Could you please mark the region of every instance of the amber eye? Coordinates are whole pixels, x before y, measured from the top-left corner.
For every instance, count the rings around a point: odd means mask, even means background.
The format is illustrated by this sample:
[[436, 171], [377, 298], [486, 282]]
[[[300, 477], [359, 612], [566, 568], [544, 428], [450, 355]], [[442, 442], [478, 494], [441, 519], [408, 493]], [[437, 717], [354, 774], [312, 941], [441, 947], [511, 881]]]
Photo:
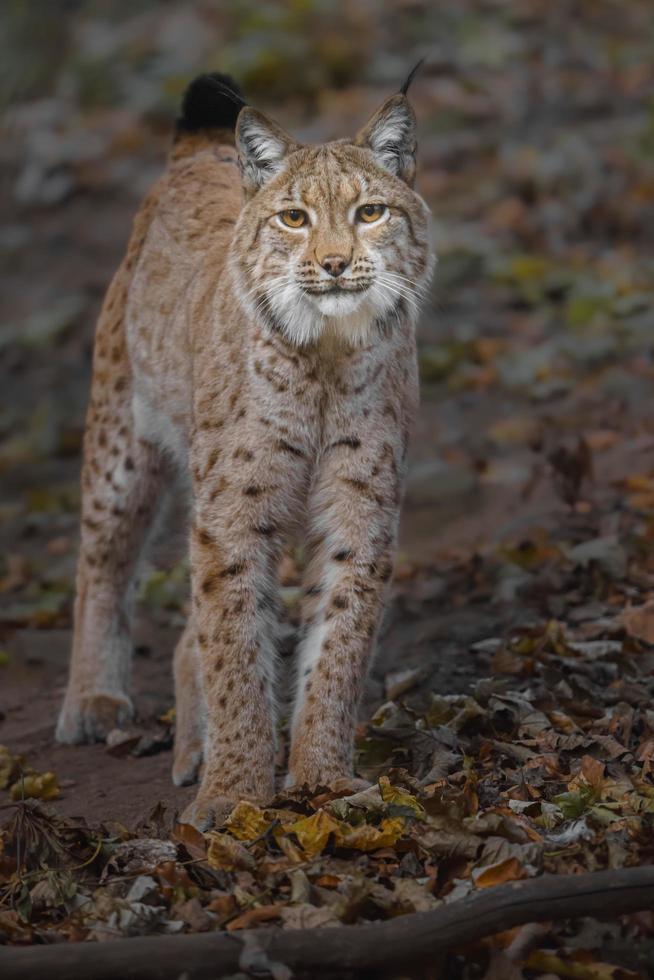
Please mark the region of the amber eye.
[[305, 225], [308, 221], [308, 216], [304, 211], [297, 209], [291, 209], [280, 212], [279, 216], [283, 224], [291, 228], [299, 228]]
[[380, 204], [367, 204], [358, 208], [357, 213], [357, 220], [367, 223], [371, 223], [380, 219], [387, 212], [387, 206]]

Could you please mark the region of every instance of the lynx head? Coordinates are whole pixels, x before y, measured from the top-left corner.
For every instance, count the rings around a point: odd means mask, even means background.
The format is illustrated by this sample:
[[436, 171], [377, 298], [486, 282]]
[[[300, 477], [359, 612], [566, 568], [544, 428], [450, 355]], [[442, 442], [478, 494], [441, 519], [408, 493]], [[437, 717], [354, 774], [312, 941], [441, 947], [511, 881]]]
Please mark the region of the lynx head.
[[387, 100], [354, 139], [303, 147], [264, 114], [248, 106], [242, 109], [238, 118], [236, 136], [246, 200], [236, 228], [233, 256], [238, 266], [243, 293], [252, 310], [291, 343], [299, 346], [310, 344], [329, 331], [351, 345], [368, 343], [376, 327], [390, 326], [399, 314], [410, 317], [417, 312], [420, 296], [428, 281], [432, 263], [429, 252], [427, 207], [414, 190], [416, 138], [414, 113], [403, 91]]

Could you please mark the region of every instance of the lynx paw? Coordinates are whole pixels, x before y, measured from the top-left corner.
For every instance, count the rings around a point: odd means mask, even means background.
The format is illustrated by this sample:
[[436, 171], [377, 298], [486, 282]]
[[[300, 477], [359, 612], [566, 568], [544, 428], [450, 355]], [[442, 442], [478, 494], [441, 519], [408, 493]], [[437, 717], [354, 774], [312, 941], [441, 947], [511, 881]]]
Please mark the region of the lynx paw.
[[212, 797], [198, 797], [186, 807], [179, 818], [179, 822], [192, 825], [200, 832], [205, 832], [215, 827], [219, 827], [224, 823], [236, 804], [236, 801], [220, 796]]
[[57, 724], [55, 736], [58, 742], [66, 744], [77, 744], [87, 742], [103, 741], [112, 729], [122, 727], [133, 718], [134, 712], [131, 700], [125, 695], [97, 693], [86, 697], [66, 699]]

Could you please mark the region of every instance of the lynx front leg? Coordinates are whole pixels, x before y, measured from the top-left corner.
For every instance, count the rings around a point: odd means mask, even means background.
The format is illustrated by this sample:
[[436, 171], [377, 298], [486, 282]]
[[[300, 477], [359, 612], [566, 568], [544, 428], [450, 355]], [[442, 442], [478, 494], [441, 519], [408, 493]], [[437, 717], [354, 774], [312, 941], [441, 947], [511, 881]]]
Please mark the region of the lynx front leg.
[[231, 534], [222, 534], [200, 509], [191, 549], [194, 600], [200, 673], [207, 709], [203, 777], [196, 801], [185, 811], [182, 820], [203, 829], [220, 820], [239, 798], [265, 799], [273, 795], [274, 724], [272, 688], [275, 652], [273, 646], [275, 631], [273, 590], [277, 553], [274, 543], [260, 531], [257, 543], [239, 527]]
[[234, 452], [241, 466], [216, 475], [205, 475], [211, 451], [198, 453], [202, 461], [197, 467], [195, 521], [191, 542], [192, 588], [201, 679], [207, 710], [203, 776], [196, 800], [183, 813], [182, 820], [203, 829], [222, 819], [239, 798], [264, 800], [273, 795], [275, 727], [273, 693], [275, 662], [274, 640], [277, 632], [277, 569], [283, 533], [288, 524], [298, 482], [305, 479], [306, 469], [303, 452], [293, 455], [285, 449], [262, 450], [254, 435], [251, 448], [239, 447]]
[[115, 727], [131, 717], [133, 708], [128, 693], [131, 656], [130, 618], [131, 610], [131, 583], [140, 552], [153, 516], [160, 480], [160, 461], [155, 447], [135, 436], [130, 395], [123, 378], [123, 389], [117, 390], [120, 379], [115, 379], [111, 394], [95, 390], [87, 423], [82, 480], [83, 493], [80, 552], [77, 570], [74, 637], [68, 686], [56, 730], [56, 740], [66, 743], [101, 740]]
[[399, 504], [399, 488], [396, 471], [393, 465], [386, 478], [376, 483], [362, 477], [324, 476], [314, 495], [321, 508], [315, 523], [326, 532], [318, 540], [307, 578], [309, 606], [305, 620], [305, 635], [299, 652], [297, 693], [292, 732], [289, 771], [289, 784], [334, 784], [341, 778], [351, 776], [354, 731], [358, 708], [392, 570]]

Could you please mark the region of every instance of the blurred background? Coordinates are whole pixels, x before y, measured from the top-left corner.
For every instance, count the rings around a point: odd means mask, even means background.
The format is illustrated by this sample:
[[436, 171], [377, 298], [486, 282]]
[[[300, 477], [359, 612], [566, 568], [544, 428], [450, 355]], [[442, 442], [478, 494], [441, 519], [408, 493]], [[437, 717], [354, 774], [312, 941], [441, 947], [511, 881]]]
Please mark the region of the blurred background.
[[[583, 601], [649, 597], [654, 492], [653, 337], [654, 253], [654, 15], [650, 0], [385, 0], [265, 2], [261, 0], [4, 0], [0, 16], [2, 257], [0, 349], [0, 704], [13, 738], [48, 745], [68, 654], [79, 499], [80, 446], [89, 385], [94, 323], [104, 292], [124, 250], [137, 203], [163, 167], [181, 94], [191, 77], [205, 69], [232, 72], [250, 99], [307, 142], [352, 134], [384, 97], [396, 90], [418, 57], [428, 59], [410, 94], [419, 120], [419, 189], [432, 208], [439, 269], [420, 324], [421, 415], [415, 435], [392, 622], [378, 668], [382, 677], [392, 651], [428, 660], [433, 684], [447, 690], [476, 669], [461, 655], [471, 642], [536, 607], [541, 615], [563, 617], [573, 570], [590, 569]], [[147, 576], [142, 591], [148, 624], [140, 640], [142, 711], [170, 703], [167, 657], [185, 613], [185, 572], [177, 566]], [[285, 601], [293, 607], [293, 567], [285, 577]]]

